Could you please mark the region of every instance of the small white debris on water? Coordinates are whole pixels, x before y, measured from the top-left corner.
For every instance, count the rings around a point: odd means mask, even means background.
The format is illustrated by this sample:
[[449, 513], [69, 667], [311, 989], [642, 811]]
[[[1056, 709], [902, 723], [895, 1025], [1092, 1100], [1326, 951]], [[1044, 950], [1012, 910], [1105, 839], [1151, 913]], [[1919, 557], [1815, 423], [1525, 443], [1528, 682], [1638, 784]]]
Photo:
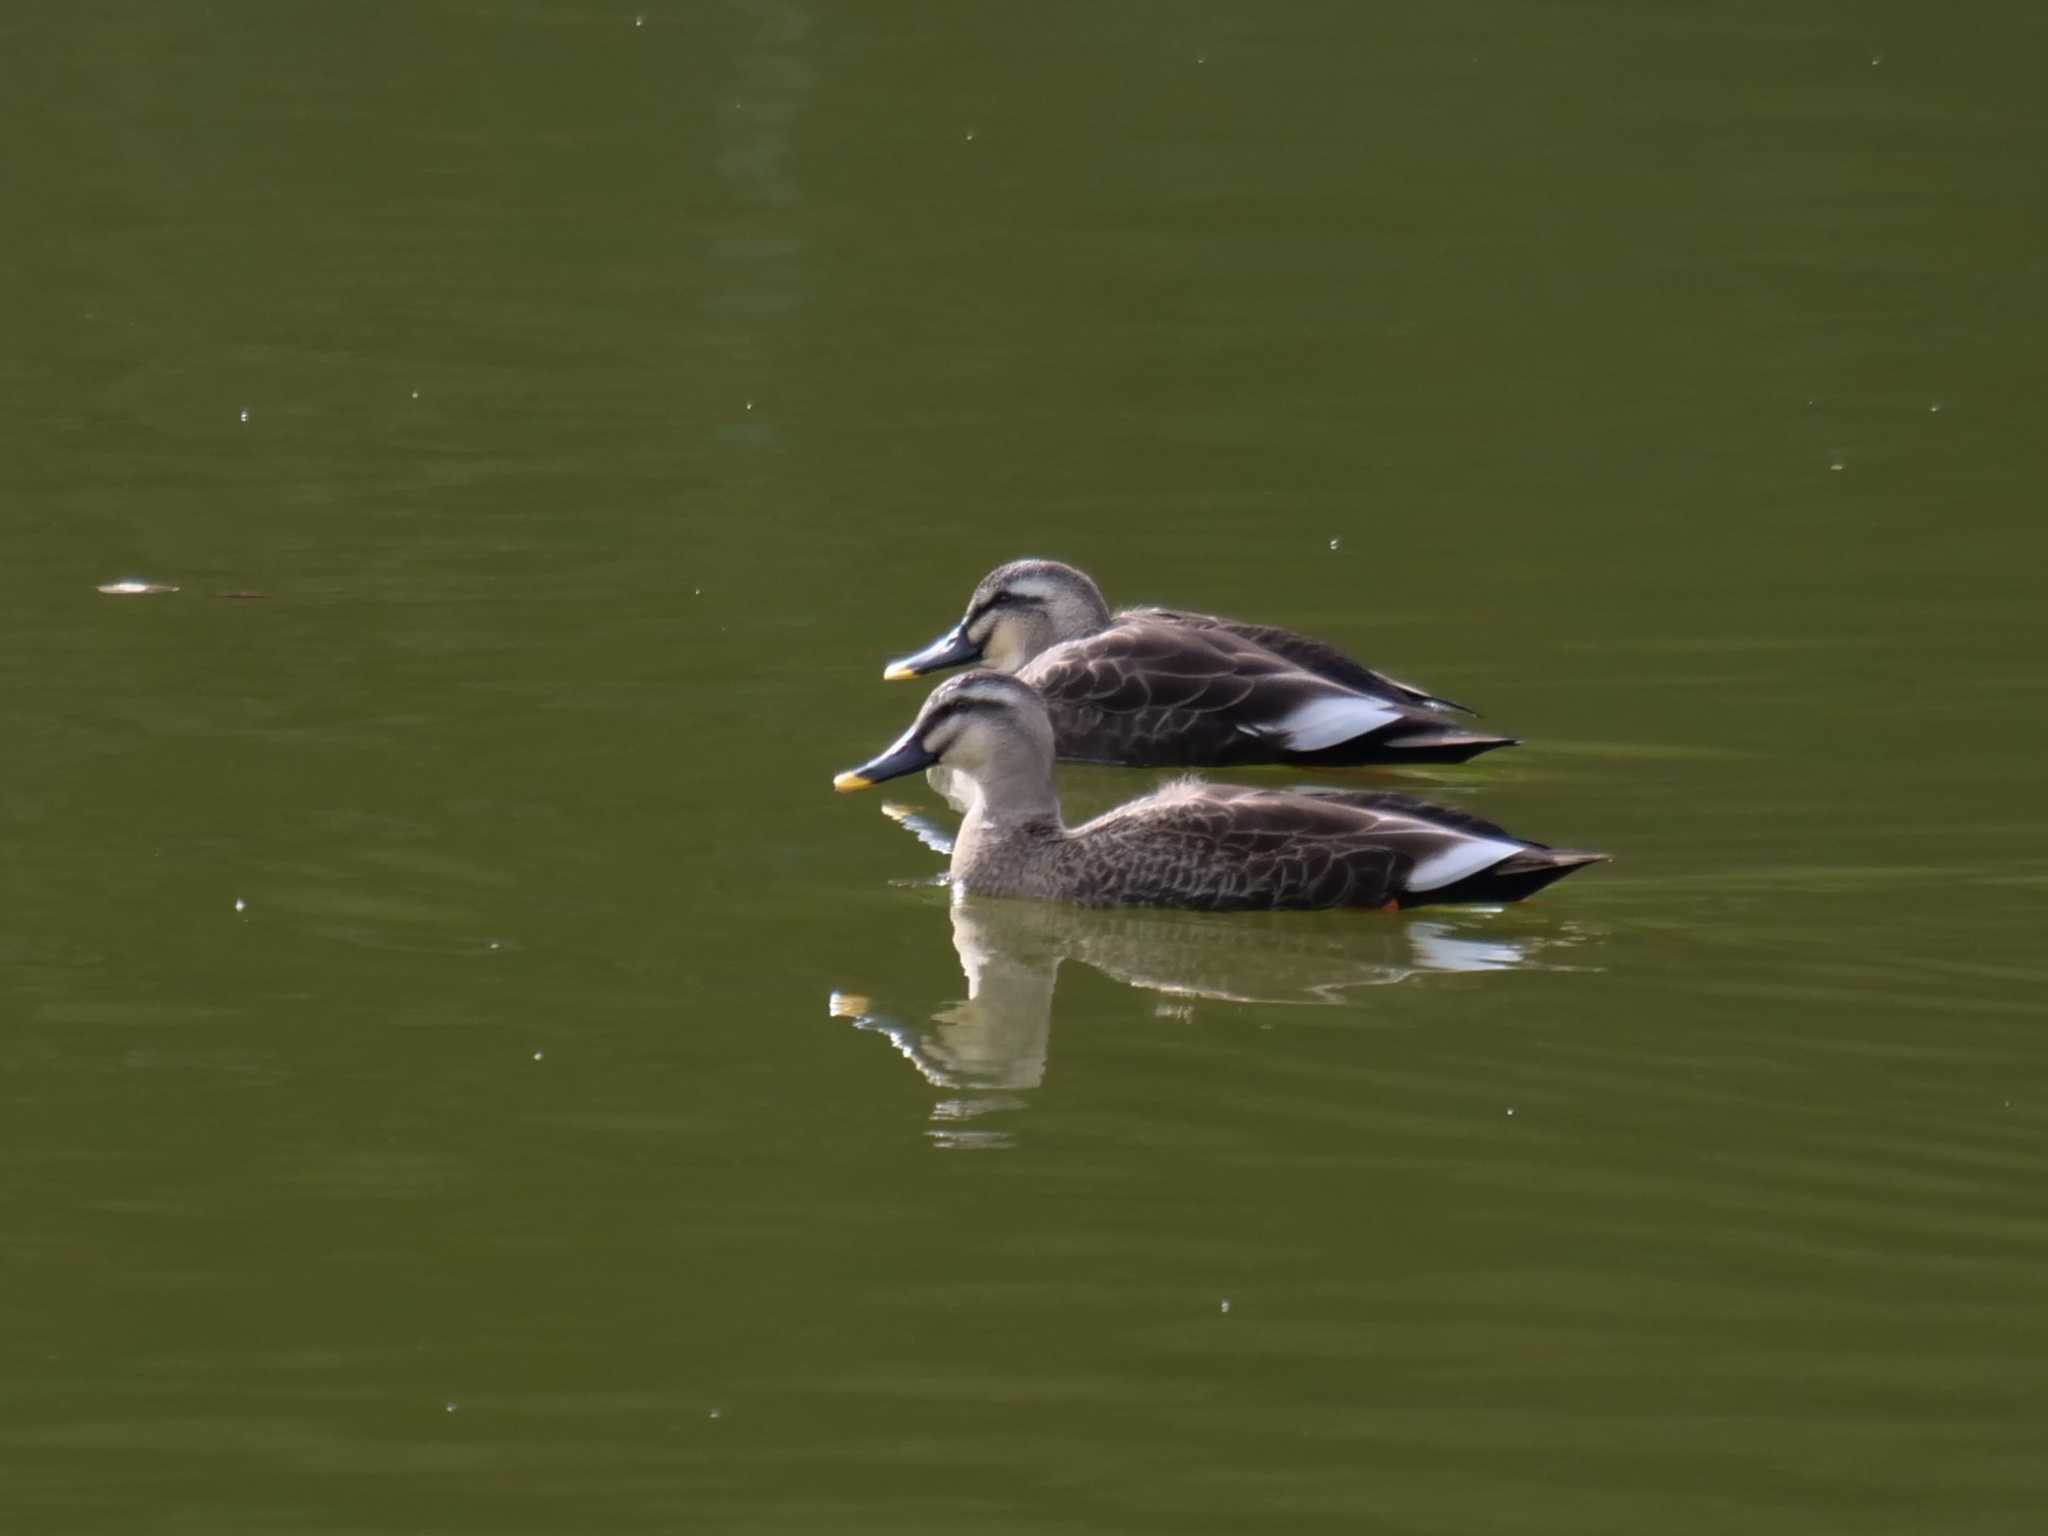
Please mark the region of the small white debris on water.
[[1930, 413], [1939, 413], [1942, 409], [1942, 404], [1938, 400], [1929, 404], [1928, 409]]
[[754, 408], [754, 402], [748, 399], [745, 403], [745, 410], [751, 412]]
[[457, 1412], [459, 1407], [458, 1403], [451, 1401], [444, 1404], [444, 1412], [452, 1414]]
[[96, 587], [97, 592], [106, 595], [160, 595], [178, 592], [179, 588], [174, 585], [128, 579], [109, 583], [101, 584]]
[[700, 596], [702, 595], [702, 587], [693, 588], [693, 595]]
[[414, 390], [410, 392], [410, 397], [415, 400], [419, 399], [420, 395], [418, 390]]
[[1336, 551], [1341, 548], [1341, 538], [1332, 538], [1329, 542], [1329, 550]]
[[644, 26], [644, 16], [636, 15], [634, 19], [634, 24], [635, 28], [640, 28]]
[[237, 913], [246, 911], [247, 904], [245, 900], [241, 898], [236, 898], [233, 904], [233, 908]]
[[1830, 463], [1829, 467], [1832, 472], [1839, 472], [1845, 470], [1845, 462], [1841, 460], [1835, 460]]
[[537, 1062], [544, 1059], [544, 1052], [540, 1051], [535, 1051], [532, 1056], [532, 1059]]
[[1515, 1107], [1506, 1107], [1506, 1115], [1509, 1117], [1514, 1117], [1516, 1113]]
[[708, 1413], [708, 1418], [715, 1420], [722, 1418], [722, 1409], [718, 1408], [712, 1408]]
[[965, 141], [972, 142], [975, 138], [975, 131], [970, 129], [964, 135]]
[[1230, 1298], [1221, 1298], [1219, 1309], [1221, 1313], [1228, 1314], [1232, 1308], [1232, 1304]]
[[240, 409], [239, 418], [242, 423], [247, 423], [249, 419], [249, 412], [246, 408]]

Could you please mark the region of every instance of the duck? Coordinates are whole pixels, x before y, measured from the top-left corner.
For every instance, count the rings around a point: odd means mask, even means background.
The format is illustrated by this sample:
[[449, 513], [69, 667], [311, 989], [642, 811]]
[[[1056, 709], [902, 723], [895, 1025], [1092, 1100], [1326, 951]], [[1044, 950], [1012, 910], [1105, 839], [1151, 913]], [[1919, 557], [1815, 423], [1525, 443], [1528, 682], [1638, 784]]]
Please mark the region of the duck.
[[833, 788], [849, 793], [939, 764], [969, 781], [973, 791], [949, 860], [956, 893], [1066, 902], [1092, 907], [1153, 906], [1215, 911], [1348, 908], [1398, 910], [1435, 904], [1513, 902], [1606, 855], [1533, 843], [1479, 817], [1396, 792], [1254, 788], [1180, 779], [1072, 829], [1062, 820], [1054, 777], [1057, 735], [1041, 693], [1016, 676], [981, 668], [947, 680], [932, 691], [908, 730], [873, 760], [834, 777]]
[[1401, 763], [1457, 763], [1516, 742], [1514, 738], [1471, 731], [1449, 716], [1469, 708], [1365, 666], [1325, 643], [1289, 630], [1154, 606], [1112, 614], [1095, 580], [1069, 564], [1035, 557], [1001, 564], [978, 583], [959, 623], [922, 650], [887, 663], [883, 678], [898, 681], [975, 662], [1019, 677], [1040, 691], [1051, 713], [1059, 757], [1072, 761], [1147, 767], [1225, 766], [1278, 763], [1330, 767]]

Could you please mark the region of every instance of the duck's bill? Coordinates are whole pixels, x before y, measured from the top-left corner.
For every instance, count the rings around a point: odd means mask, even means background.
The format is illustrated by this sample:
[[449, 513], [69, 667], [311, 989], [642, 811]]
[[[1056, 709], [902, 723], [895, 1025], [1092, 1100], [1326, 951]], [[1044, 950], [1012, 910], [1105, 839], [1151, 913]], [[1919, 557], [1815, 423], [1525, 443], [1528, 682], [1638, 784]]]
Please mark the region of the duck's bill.
[[885, 667], [884, 680], [901, 680], [913, 678], [980, 659], [982, 647], [967, 637], [961, 629], [956, 628], [915, 654], [892, 661]]
[[833, 788], [842, 793], [865, 789], [880, 783], [925, 769], [937, 761], [937, 757], [914, 739], [904, 739], [893, 746], [888, 751], [858, 768], [838, 774], [833, 780]]

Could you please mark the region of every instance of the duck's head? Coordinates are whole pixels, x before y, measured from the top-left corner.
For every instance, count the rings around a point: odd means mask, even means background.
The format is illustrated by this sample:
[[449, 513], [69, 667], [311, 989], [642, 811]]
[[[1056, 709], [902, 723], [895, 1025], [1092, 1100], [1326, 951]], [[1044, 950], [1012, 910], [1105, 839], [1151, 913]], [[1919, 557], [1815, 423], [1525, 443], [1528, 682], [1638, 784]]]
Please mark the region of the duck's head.
[[902, 680], [978, 660], [1002, 672], [1014, 672], [1054, 644], [1094, 633], [1108, 625], [1110, 614], [1098, 586], [1083, 571], [1056, 561], [1024, 558], [996, 568], [977, 585], [960, 623], [922, 650], [888, 664], [883, 677]]
[[1050, 780], [1055, 738], [1045, 704], [1034, 689], [1011, 676], [978, 669], [943, 682], [932, 692], [909, 729], [882, 753], [860, 767], [835, 776], [834, 789], [849, 793], [941, 763], [984, 786], [992, 780], [1027, 775]]

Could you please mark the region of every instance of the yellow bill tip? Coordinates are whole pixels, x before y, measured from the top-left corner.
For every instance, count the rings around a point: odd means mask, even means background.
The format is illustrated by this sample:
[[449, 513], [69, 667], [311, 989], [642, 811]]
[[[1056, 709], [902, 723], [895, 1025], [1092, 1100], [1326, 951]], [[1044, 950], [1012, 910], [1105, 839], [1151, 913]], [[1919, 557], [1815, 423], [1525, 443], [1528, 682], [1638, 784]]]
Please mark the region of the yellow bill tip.
[[901, 661], [893, 661], [885, 667], [883, 674], [884, 680], [893, 681], [913, 679], [919, 675], [915, 670]]
[[832, 781], [833, 787], [837, 791], [843, 793], [866, 789], [873, 786], [873, 781], [856, 772], [848, 771], [836, 775]]
[[830, 994], [829, 1009], [831, 1016], [841, 1018], [857, 1018], [871, 1012], [870, 999], [864, 995], [835, 991]]

